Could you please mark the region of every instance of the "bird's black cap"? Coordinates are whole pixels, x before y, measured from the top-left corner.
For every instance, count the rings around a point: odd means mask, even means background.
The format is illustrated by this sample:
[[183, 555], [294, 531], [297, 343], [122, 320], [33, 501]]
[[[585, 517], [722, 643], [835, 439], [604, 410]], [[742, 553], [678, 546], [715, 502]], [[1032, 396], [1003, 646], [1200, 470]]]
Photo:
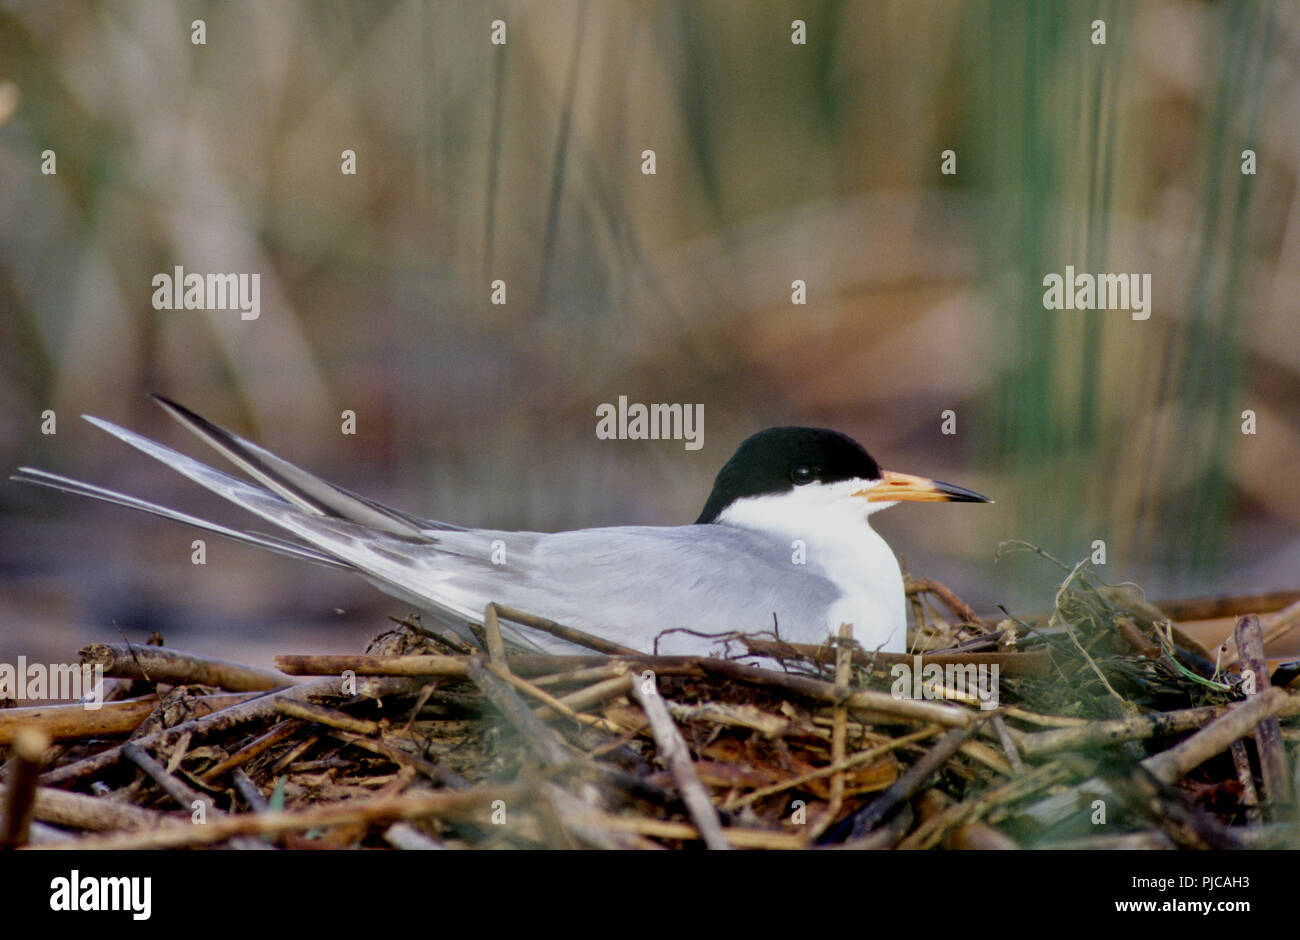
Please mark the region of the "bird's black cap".
[[813, 482], [832, 483], [848, 479], [878, 480], [881, 474], [880, 467], [861, 445], [847, 435], [833, 430], [803, 427], [775, 427], [758, 432], [745, 440], [718, 473], [711, 493], [696, 524], [713, 523], [730, 504], [739, 498], [784, 493], [798, 485]]

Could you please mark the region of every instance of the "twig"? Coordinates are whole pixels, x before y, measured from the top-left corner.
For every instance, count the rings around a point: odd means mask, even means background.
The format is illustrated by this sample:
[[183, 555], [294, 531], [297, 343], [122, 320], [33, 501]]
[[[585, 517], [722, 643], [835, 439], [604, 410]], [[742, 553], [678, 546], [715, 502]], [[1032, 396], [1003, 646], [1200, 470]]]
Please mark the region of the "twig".
[[242, 767], [236, 767], [232, 774], [232, 782], [240, 796], [253, 812], [261, 813], [270, 811], [270, 804], [256, 784]]
[[723, 833], [716, 810], [695, 769], [685, 742], [673, 721], [651, 675], [634, 682], [631, 687], [632, 695], [641, 705], [650, 724], [660, 759], [667, 765], [689, 814], [707, 847], [711, 849], [727, 849], [731, 847]]
[[973, 609], [948, 588], [937, 580], [926, 578], [909, 577], [906, 582], [905, 592], [910, 593], [930, 592], [939, 598], [962, 622], [974, 625], [982, 629], [987, 629], [987, 624]]
[[490, 603], [485, 606], [484, 621], [484, 627], [487, 640], [487, 646], [490, 662], [499, 671], [509, 672], [506, 662], [505, 650], [500, 628], [497, 605]]
[[929, 725], [917, 731], [891, 739], [875, 747], [849, 755], [841, 761], [782, 782], [757, 790], [741, 798], [723, 805], [725, 810], [732, 812], [772, 795], [802, 786], [813, 781], [876, 759], [894, 750], [933, 736], [943, 731], [940, 725]]
[[345, 732], [334, 732], [333, 737], [383, 757], [402, 767], [413, 767], [430, 779], [451, 789], [460, 790], [470, 789], [471, 784], [461, 776], [450, 770], [416, 755], [411, 754], [387, 740], [377, 740]]
[[1039, 732], [1025, 733], [1011, 730], [1011, 734], [1021, 751], [1028, 757], [1038, 757], [1067, 750], [1079, 750], [1189, 731], [1203, 727], [1226, 712], [1224, 708], [1213, 706], [1203, 706], [1195, 708], [1139, 715], [1123, 719], [1096, 721], [1081, 725]]
[[1143, 765], [1158, 779], [1166, 783], [1172, 783], [1203, 762], [1227, 749], [1232, 742], [1251, 732], [1260, 722], [1277, 715], [1287, 704], [1289, 696], [1283, 690], [1269, 688], [1248, 700], [1233, 706], [1223, 715], [1197, 733], [1178, 745], [1142, 761]]
[[155, 683], [168, 683], [178, 685], [195, 684], [212, 686], [238, 692], [271, 690], [293, 684], [295, 680], [283, 674], [167, 648], [152, 646], [126, 646], [95, 643], [80, 649], [81, 662], [88, 665], [103, 665], [105, 675], [120, 678], [146, 678]]
[[[139, 698], [108, 703], [97, 709], [89, 709], [81, 704], [71, 704], [0, 709], [0, 745], [11, 743], [19, 729], [26, 727], [39, 728], [54, 741], [126, 735], [137, 728], [159, 704], [158, 696], [152, 695]], [[255, 693], [223, 694], [195, 697], [192, 703], [215, 711], [250, 699]]]
[[[1271, 819], [1278, 820], [1280, 814], [1291, 802], [1292, 786], [1285, 748], [1281, 738], [1281, 730], [1278, 718], [1274, 716], [1261, 721], [1254, 730], [1253, 734], [1260, 763], [1264, 799]], [[1237, 618], [1234, 633], [1242, 670], [1252, 670], [1256, 678], [1255, 694], [1271, 689], [1259, 618], [1252, 613]]]
[[291, 655], [277, 655], [273, 660], [281, 670], [292, 675], [338, 676], [349, 670], [359, 676], [443, 676], [464, 677], [468, 675], [467, 665], [469, 657], [440, 655], [418, 655], [396, 656], [374, 655]]
[[931, 847], [941, 840], [945, 831], [979, 819], [996, 807], [1022, 800], [1025, 796], [1055, 784], [1066, 778], [1068, 774], [1058, 762], [1051, 762], [985, 792], [974, 798], [957, 803], [925, 821], [898, 846], [907, 849], [923, 849]]
[[[1043, 650], [1009, 653], [1004, 652], [984, 653], [936, 653], [898, 654], [859, 650], [853, 650], [853, 661], [855, 665], [872, 668], [876, 672], [886, 672], [890, 666], [897, 664], [914, 666], [916, 657], [920, 655], [923, 665], [997, 665], [1001, 673], [1009, 675], [1047, 675], [1051, 670], [1050, 651]], [[776, 642], [760, 638], [745, 636], [743, 640], [751, 653], [776, 657], [789, 657], [792, 652], [809, 661], [824, 664], [833, 664], [836, 660], [836, 650], [830, 647], [796, 643]]]
[[20, 729], [13, 743], [11, 759], [7, 767], [3, 826], [0, 830], [0, 848], [9, 848], [23, 845], [28, 842], [30, 827], [33, 815], [38, 776], [44, 754], [51, 742], [48, 735], [36, 728]]
[[544, 765], [550, 767], [559, 767], [570, 763], [572, 759], [567, 749], [556, 733], [537, 717], [505, 680], [496, 675], [481, 658], [474, 657], [469, 660], [469, 676], [501, 714], [522, 733], [527, 744]]
[[[850, 708], [871, 710], [913, 721], [942, 724], [946, 727], [968, 727], [978, 718], [975, 714], [958, 707], [930, 701], [894, 697], [888, 693], [861, 689], [851, 693], [843, 703]], [[841, 700], [834, 684], [803, 676], [790, 675], [717, 659], [699, 658], [698, 663], [704, 670], [761, 686], [786, 689], [823, 701], [834, 703]]]
[[995, 713], [992, 717], [991, 722], [996, 732], [1013, 774], [1018, 775], [1023, 774], [1026, 769], [1010, 730], [1001, 715]]
[[127, 742], [122, 747], [122, 756], [136, 765], [148, 776], [175, 802], [187, 811], [193, 811], [195, 803], [202, 803], [210, 810], [216, 812], [212, 799], [199, 793], [172, 774], [158, 761], [150, 755], [136, 742]]
[[1269, 613], [1300, 602], [1300, 591], [1280, 591], [1257, 594], [1217, 596], [1164, 600], [1153, 604], [1175, 621], [1195, 621], [1234, 617], [1250, 613]]
[[311, 703], [296, 701], [289, 699], [282, 699], [277, 702], [277, 710], [284, 716], [362, 735], [369, 735], [377, 733], [380, 727], [376, 722], [353, 717], [335, 709]]
[[[43, 822], [74, 829], [111, 831], [149, 828], [161, 825], [174, 817], [169, 814], [119, 803], [106, 799], [45, 787], [36, 787], [33, 814], [34, 818]], [[8, 786], [1, 787], [8, 800]]]
[[[836, 687], [842, 698], [833, 708], [833, 719], [831, 765], [841, 765], [845, 758], [845, 746], [847, 727], [847, 711], [842, 701], [848, 697], [852, 663], [852, 627], [847, 624], [840, 624], [837, 648]], [[844, 772], [841, 768], [832, 775], [829, 804], [819, 820], [809, 829], [808, 840], [811, 844], [822, 835], [839, 814], [843, 803], [845, 785]]]
[[[278, 717], [277, 704], [280, 698], [304, 700], [320, 696], [332, 697], [342, 694], [338, 677], [323, 677], [262, 695], [197, 719], [192, 719], [172, 728], [155, 731], [134, 740], [143, 747], [176, 740], [184, 733], [199, 735], [226, 730], [239, 725]], [[108, 749], [95, 755], [47, 772], [40, 777], [44, 785], [68, 783], [100, 772], [118, 762], [122, 755], [120, 746]], [[417, 692], [419, 684], [408, 678], [369, 678], [357, 682], [358, 696], [376, 698], [401, 692]]]
[[1255, 785], [1253, 772], [1245, 744], [1241, 739], [1232, 743], [1230, 750], [1238, 780], [1242, 788], [1240, 803], [1246, 810], [1246, 818], [1250, 824], [1257, 824], [1261, 818], [1258, 795]]
[[859, 839], [866, 836], [898, 805], [909, 798], [958, 751], [971, 735], [973, 726], [950, 729], [918, 762], [873, 801], [853, 816], [851, 839]]
[[612, 655], [640, 655], [639, 651], [558, 623], [514, 608], [502, 605], [495, 605], [499, 616], [507, 620], [543, 631], [572, 643]]
[[459, 792], [418, 792], [350, 801], [305, 809], [221, 817], [202, 826], [187, 822], [167, 823], [147, 831], [101, 837], [89, 837], [70, 843], [47, 846], [53, 850], [64, 848], [116, 850], [159, 849], [218, 843], [240, 835], [266, 835], [334, 826], [364, 824], [389, 820], [464, 815], [496, 800], [512, 801], [528, 799], [528, 790], [520, 786], [485, 786], [474, 790]]
[[203, 783], [211, 785], [225, 773], [237, 769], [274, 746], [298, 733], [304, 725], [297, 721], [284, 721], [275, 725], [268, 731], [204, 772], [198, 777]]

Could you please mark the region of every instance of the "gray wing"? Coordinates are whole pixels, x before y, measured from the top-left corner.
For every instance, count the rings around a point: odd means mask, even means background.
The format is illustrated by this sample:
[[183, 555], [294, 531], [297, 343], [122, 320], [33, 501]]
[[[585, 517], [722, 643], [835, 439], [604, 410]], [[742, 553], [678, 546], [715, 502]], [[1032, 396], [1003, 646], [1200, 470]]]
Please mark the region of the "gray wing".
[[[652, 652], [657, 634], [674, 627], [705, 633], [778, 631], [786, 640], [819, 643], [827, 637], [826, 611], [840, 598], [840, 591], [813, 566], [792, 564], [790, 546], [758, 533], [721, 525], [673, 527], [614, 527], [545, 534], [475, 530], [441, 534], [431, 553], [417, 560], [433, 595], [462, 609], [480, 609], [489, 601], [498, 601], [646, 652]], [[659, 643], [659, 653], [701, 653], [713, 644], [710, 640], [672, 634]], [[535, 640], [543, 648], [558, 652], [573, 647], [546, 637]]]
[[[509, 605], [649, 653], [661, 631], [679, 627], [706, 633], [779, 629], [785, 639], [817, 643], [826, 636], [825, 612], [839, 597], [839, 591], [812, 566], [792, 565], [788, 546], [754, 532], [719, 525], [674, 527], [616, 527], [549, 534], [466, 529], [416, 517], [340, 489], [171, 402], [154, 396], [175, 418], [266, 486], [247, 483], [110, 422], [88, 416], [87, 420], [214, 492], [298, 538], [294, 541], [233, 529], [110, 490], [26, 468], [15, 479], [63, 489], [174, 519], [284, 554], [358, 571], [386, 592], [432, 612], [439, 621], [462, 632], [464, 622], [481, 623], [484, 607], [491, 602]], [[515, 641], [547, 651], [573, 651], [573, 645], [534, 630], [502, 624]], [[678, 637], [659, 652], [702, 652], [709, 641]]]

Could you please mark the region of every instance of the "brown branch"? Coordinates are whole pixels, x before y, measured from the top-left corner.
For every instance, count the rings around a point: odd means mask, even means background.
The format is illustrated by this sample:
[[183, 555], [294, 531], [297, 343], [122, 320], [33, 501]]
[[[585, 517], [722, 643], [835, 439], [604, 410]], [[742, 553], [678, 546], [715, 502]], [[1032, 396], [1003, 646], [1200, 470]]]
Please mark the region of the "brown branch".
[[28, 841], [34, 807], [38, 776], [44, 755], [51, 743], [48, 735], [36, 728], [26, 728], [19, 731], [13, 743], [11, 759], [7, 767], [3, 825], [0, 829], [0, 848], [9, 848], [25, 845]]
[[187, 821], [166, 823], [147, 831], [101, 837], [88, 837], [72, 842], [43, 847], [52, 850], [68, 848], [78, 850], [93, 849], [116, 850], [159, 849], [219, 843], [240, 835], [266, 835], [344, 825], [369, 825], [373, 822], [431, 817], [460, 817], [496, 800], [524, 800], [529, 792], [520, 785], [488, 786], [464, 792], [427, 792], [405, 793], [296, 810], [226, 816], [200, 826]]
[[[1285, 747], [1282, 741], [1280, 724], [1277, 716], [1263, 719], [1255, 728], [1253, 734], [1260, 762], [1264, 799], [1269, 809], [1269, 818], [1278, 819], [1279, 815], [1291, 802], [1292, 788]], [[1256, 695], [1271, 688], [1267, 663], [1265, 659], [1261, 625], [1258, 616], [1249, 613], [1236, 620], [1234, 633], [1242, 670], [1254, 671]]]
[[650, 724], [652, 734], [658, 747], [658, 756], [669, 769], [681, 798], [698, 832], [708, 848], [719, 850], [732, 848], [723, 832], [715, 807], [697, 773], [685, 742], [673, 721], [656, 686], [654, 676], [638, 678], [631, 686], [632, 695], [641, 705]]
[[496, 609], [499, 616], [513, 622], [537, 629], [572, 643], [612, 655], [640, 655], [639, 651], [555, 622], [514, 608], [497, 604]]
[[238, 692], [271, 690], [294, 684], [295, 680], [283, 674], [162, 647], [97, 644], [88, 645], [80, 650], [81, 663], [94, 666], [102, 665], [106, 676], [134, 679], [146, 678], [153, 682], [180, 685], [196, 684], [216, 687]]
[[[262, 695], [202, 717], [187, 721], [172, 728], [155, 731], [135, 739], [135, 743], [147, 747], [175, 740], [187, 733], [199, 736], [229, 729], [239, 725], [279, 718], [278, 703], [280, 698], [306, 700], [315, 697], [334, 697], [342, 694], [338, 677], [322, 677]], [[99, 773], [117, 763], [123, 757], [119, 746], [42, 774], [41, 782], [47, 786], [68, 783]], [[371, 678], [357, 682], [357, 695], [374, 698], [402, 693], [418, 693], [419, 684], [408, 678]]]

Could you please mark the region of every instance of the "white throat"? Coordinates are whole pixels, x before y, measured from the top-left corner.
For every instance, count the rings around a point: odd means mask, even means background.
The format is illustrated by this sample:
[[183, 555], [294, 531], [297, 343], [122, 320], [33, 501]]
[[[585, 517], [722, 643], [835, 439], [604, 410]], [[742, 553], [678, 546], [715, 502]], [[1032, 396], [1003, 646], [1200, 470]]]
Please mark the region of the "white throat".
[[899, 653], [906, 651], [906, 625], [902, 574], [894, 553], [882, 537], [869, 525], [868, 515], [893, 503], [871, 503], [852, 495], [869, 485], [865, 480], [851, 480], [830, 484], [813, 483], [782, 494], [737, 499], [719, 515], [717, 522], [767, 533], [789, 545], [793, 566], [798, 563], [800, 545], [807, 569], [831, 580], [841, 590], [841, 600], [827, 613], [827, 633], [837, 632], [840, 623], [852, 623], [855, 637], [865, 649]]

